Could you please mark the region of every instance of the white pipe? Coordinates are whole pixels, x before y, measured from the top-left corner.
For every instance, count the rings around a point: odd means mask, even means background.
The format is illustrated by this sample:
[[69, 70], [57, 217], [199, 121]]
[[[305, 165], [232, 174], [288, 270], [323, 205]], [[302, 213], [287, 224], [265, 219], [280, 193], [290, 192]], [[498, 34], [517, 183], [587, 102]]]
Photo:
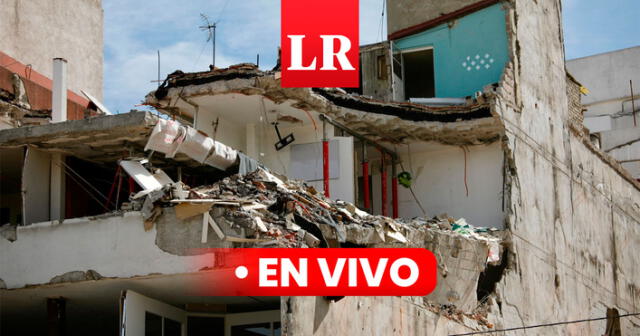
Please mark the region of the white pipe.
[[53, 58], [53, 77], [52, 100], [52, 118], [51, 122], [61, 122], [67, 120], [67, 72], [66, 74], [67, 61], [62, 58]]

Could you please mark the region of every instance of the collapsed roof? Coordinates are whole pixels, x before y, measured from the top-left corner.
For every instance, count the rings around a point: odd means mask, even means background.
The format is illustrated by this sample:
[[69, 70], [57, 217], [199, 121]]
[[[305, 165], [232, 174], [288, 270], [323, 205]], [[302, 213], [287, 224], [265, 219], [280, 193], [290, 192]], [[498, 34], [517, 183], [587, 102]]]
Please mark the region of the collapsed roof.
[[227, 107], [230, 95], [236, 108], [245, 100], [244, 113], [259, 113], [261, 101], [251, 97], [262, 97], [267, 110], [274, 111], [281, 115], [296, 117], [295, 110], [303, 116], [310, 111], [328, 115], [343, 124], [375, 141], [386, 141], [392, 143], [400, 143], [409, 140], [436, 141], [445, 144], [455, 145], [488, 143], [497, 140], [502, 133], [502, 127], [497, 118], [493, 116], [490, 104], [486, 102], [471, 101], [465, 105], [458, 105], [434, 107], [413, 103], [379, 101], [366, 97], [348, 93], [340, 89], [316, 88], [282, 88], [280, 84], [280, 72], [262, 71], [252, 64], [240, 64], [226, 68], [203, 72], [187, 73], [177, 71], [169, 75], [160, 87], [146, 96], [145, 103], [154, 107], [164, 113], [190, 121], [201, 111], [211, 110], [221, 115], [233, 115]]

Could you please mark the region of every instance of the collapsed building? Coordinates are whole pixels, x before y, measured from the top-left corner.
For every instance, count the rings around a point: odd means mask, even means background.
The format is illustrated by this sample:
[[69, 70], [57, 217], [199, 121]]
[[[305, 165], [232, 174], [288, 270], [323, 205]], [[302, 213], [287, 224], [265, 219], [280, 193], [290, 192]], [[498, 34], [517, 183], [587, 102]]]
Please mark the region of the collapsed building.
[[[334, 88], [281, 88], [279, 68], [266, 72], [249, 63], [197, 73], [173, 72], [144, 102], [163, 115], [139, 111], [0, 131], [0, 146], [9, 180], [21, 181], [8, 193], [12, 225], [3, 225], [0, 243], [3, 330], [43, 332], [48, 327], [28, 323], [36, 316], [49, 317], [49, 330], [59, 330], [66, 324], [71, 332], [139, 334], [160, 329], [159, 335], [195, 335], [203, 332], [305, 335], [348, 334], [456, 334], [605, 317], [580, 323], [562, 323], [537, 330], [538, 334], [627, 334], [637, 330], [640, 321], [635, 316], [618, 317], [637, 312], [639, 271], [629, 251], [639, 244], [640, 184], [620, 165], [593, 145], [583, 125], [578, 82], [565, 71], [559, 1], [465, 1], [445, 2], [387, 1], [389, 41], [361, 48], [362, 87], [355, 92]], [[438, 287], [427, 297], [192, 297], [185, 294], [189, 282], [202, 270], [193, 267], [193, 247], [398, 247], [402, 246], [429, 248], [438, 258]]]

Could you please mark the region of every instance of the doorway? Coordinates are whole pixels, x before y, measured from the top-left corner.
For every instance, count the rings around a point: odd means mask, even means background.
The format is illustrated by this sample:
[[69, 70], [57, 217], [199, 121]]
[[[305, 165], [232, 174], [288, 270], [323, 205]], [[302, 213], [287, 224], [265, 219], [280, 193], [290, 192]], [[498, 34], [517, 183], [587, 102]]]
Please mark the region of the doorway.
[[434, 68], [433, 48], [422, 49], [402, 52], [403, 76], [405, 100], [409, 100], [412, 98], [431, 98], [435, 97]]

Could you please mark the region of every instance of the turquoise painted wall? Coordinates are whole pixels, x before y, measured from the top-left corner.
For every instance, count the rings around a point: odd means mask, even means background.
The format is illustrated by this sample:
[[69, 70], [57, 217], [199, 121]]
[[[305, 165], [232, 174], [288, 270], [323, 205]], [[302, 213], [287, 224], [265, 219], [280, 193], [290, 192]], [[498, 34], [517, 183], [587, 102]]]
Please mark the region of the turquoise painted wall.
[[485, 85], [498, 82], [505, 66], [509, 59], [506, 29], [506, 16], [501, 4], [496, 4], [456, 20], [450, 29], [447, 23], [420, 33], [394, 41], [396, 47], [401, 50], [432, 46], [434, 50], [435, 97], [462, 97], [469, 96], [482, 89]]

